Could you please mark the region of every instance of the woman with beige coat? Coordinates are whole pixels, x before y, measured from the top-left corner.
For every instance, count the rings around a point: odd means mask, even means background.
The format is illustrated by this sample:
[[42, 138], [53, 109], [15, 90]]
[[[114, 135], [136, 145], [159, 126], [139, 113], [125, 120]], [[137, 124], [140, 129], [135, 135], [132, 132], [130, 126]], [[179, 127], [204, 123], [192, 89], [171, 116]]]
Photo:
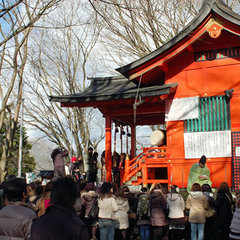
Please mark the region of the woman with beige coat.
[[121, 236], [116, 236], [116, 239], [118, 239], [118, 237], [123, 240], [127, 239], [126, 238], [126, 232], [129, 227], [129, 224], [128, 213], [130, 209], [129, 203], [128, 202], [127, 193], [129, 193], [129, 189], [126, 187], [122, 188], [121, 188], [117, 195], [116, 202], [118, 206], [118, 210], [115, 214], [115, 220], [119, 222], [119, 227], [115, 230], [119, 231], [120, 235]]
[[200, 184], [196, 183], [195, 182], [192, 186], [191, 191], [187, 199], [186, 204], [186, 209], [190, 209], [189, 216], [189, 220], [191, 227], [191, 240], [203, 240], [204, 238], [204, 225], [206, 221], [206, 216], [205, 218], [206, 213], [206, 209], [208, 209], [208, 202], [206, 196], [202, 193]]

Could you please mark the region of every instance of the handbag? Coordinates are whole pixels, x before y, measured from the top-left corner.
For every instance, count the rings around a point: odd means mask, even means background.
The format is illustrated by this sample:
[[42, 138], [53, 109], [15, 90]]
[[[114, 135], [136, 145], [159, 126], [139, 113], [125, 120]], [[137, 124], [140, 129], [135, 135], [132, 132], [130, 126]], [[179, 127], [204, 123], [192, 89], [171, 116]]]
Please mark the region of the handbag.
[[214, 217], [216, 213], [216, 211], [212, 208], [208, 208], [210, 209], [206, 210], [206, 218]]
[[131, 219], [135, 220], [137, 217], [136, 213], [132, 212], [129, 212], [128, 214], [128, 218]]
[[88, 214], [88, 217], [91, 219], [97, 219], [98, 218], [99, 208], [97, 203], [97, 199], [94, 203], [93, 207], [91, 209]]

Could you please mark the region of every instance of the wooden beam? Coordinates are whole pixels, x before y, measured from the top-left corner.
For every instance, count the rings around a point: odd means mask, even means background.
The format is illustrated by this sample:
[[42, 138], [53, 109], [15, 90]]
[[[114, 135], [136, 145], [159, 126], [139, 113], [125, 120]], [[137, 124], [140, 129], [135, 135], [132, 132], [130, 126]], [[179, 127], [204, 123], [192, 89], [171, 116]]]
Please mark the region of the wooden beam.
[[187, 50], [191, 53], [195, 52], [194, 51], [193, 47], [194, 46], [191, 45], [187, 46]]
[[[136, 126], [139, 125], [151, 125], [164, 124], [165, 122], [165, 114], [150, 114], [148, 115], [137, 115], [136, 120]], [[126, 115], [124, 116], [115, 116], [113, 119], [114, 123], [115, 121], [117, 122], [124, 123], [124, 125], [130, 125], [128, 126], [134, 125], [134, 116], [132, 115]]]
[[165, 62], [164, 62], [158, 66], [161, 70], [165, 72], [165, 73], [169, 71], [168, 64]]
[[[165, 113], [165, 107], [164, 103], [159, 103], [157, 104], [145, 104], [147, 105], [137, 107], [137, 114], [152, 114]], [[130, 105], [130, 107], [122, 108], [123, 109], [115, 108], [112, 110], [110, 112], [113, 117], [115, 116], [132, 115], [134, 114], [133, 109]]]

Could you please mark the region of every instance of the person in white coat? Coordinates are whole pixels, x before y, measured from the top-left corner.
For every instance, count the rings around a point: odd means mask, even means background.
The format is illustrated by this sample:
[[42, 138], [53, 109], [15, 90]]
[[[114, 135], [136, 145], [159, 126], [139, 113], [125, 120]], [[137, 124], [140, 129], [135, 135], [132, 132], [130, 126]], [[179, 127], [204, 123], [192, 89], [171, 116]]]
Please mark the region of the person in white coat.
[[169, 210], [168, 218], [169, 218], [168, 226], [169, 228], [169, 234], [168, 239], [171, 240], [179, 240], [183, 238], [184, 237], [185, 223], [184, 213], [185, 205], [184, 199], [182, 197], [180, 193], [179, 195], [179, 189], [176, 185], [172, 185], [171, 188], [171, 192], [167, 194], [167, 202]]
[[113, 194], [113, 188], [111, 183], [110, 182], [106, 182], [104, 183], [103, 183], [100, 189], [100, 196], [98, 200], [99, 214], [98, 212], [99, 224], [100, 236], [100, 240], [113, 240], [114, 238], [115, 231], [114, 226], [114, 221], [115, 217], [114, 216], [115, 212], [117, 212], [118, 208], [117, 201], [116, 203], [116, 198]]
[[118, 228], [120, 232], [121, 236], [120, 235], [121, 239], [125, 240], [126, 238], [126, 230], [129, 228], [129, 224], [128, 213], [130, 209], [130, 207], [128, 201], [127, 194], [129, 193], [129, 189], [126, 187], [124, 187], [120, 189], [117, 195], [116, 201], [118, 206], [118, 210], [115, 214], [115, 219], [119, 224]]

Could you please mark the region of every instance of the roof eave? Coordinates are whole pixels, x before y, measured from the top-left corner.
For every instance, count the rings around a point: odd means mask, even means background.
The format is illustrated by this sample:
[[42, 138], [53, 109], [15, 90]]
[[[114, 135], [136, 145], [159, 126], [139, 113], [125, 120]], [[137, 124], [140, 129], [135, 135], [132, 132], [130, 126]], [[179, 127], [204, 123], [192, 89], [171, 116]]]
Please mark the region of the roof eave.
[[[69, 102], [73, 103], [82, 102], [105, 101], [115, 100], [122, 99], [128, 99], [135, 98], [136, 96], [136, 90], [129, 93], [121, 94], [123, 93], [117, 94], [118, 93], [111, 95], [89, 96], [82, 96], [78, 94], [74, 95], [53, 96], [49, 96], [49, 100], [52, 102], [69, 103]], [[156, 89], [151, 88], [144, 90], [140, 91], [142, 90], [140, 88], [139, 93], [142, 97], [148, 97], [162, 95], [168, 94], [172, 92], [177, 86], [177, 83], [171, 83], [173, 84], [168, 84], [164, 85], [159, 88], [154, 88]]]

